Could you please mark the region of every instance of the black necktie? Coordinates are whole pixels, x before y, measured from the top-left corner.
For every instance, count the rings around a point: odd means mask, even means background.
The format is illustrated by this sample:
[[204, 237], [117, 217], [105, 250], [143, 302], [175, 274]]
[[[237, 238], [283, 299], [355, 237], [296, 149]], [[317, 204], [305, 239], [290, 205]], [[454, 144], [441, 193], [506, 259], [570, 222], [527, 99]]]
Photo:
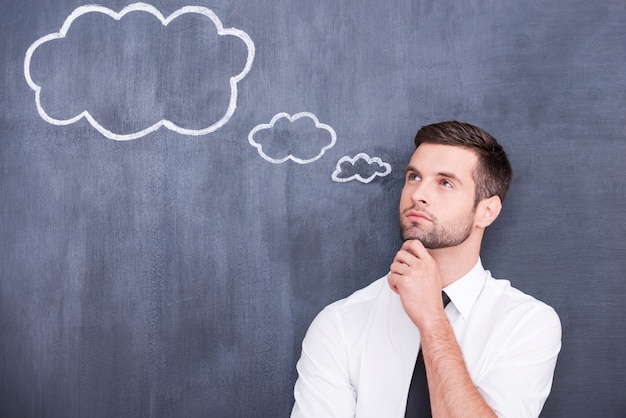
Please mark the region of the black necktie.
[[[405, 418], [413, 418], [432, 417], [430, 405], [430, 401], [424, 360], [421, 348], [420, 349], [417, 358], [409, 390], [405, 415]], [[450, 301], [449, 297], [442, 291], [443, 305], [444, 309]]]

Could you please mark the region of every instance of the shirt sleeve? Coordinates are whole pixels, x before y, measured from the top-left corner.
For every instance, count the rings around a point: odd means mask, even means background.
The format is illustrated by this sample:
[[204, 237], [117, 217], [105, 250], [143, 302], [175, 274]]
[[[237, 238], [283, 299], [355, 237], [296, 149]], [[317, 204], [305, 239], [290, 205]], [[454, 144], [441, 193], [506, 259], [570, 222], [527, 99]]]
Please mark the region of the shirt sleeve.
[[345, 334], [337, 313], [332, 308], [328, 307], [319, 313], [310, 326], [303, 341], [301, 356], [297, 364], [298, 377], [294, 390], [295, 403], [291, 414], [292, 418], [310, 417], [314, 418], [325, 417], [347, 418], [355, 416], [356, 401], [356, 394], [350, 379], [348, 357], [346, 351]]
[[538, 417], [550, 392], [558, 354], [561, 347], [561, 324], [558, 316], [552, 308], [542, 304], [540, 309], [535, 309], [522, 316], [508, 333], [508, 338], [502, 341], [501, 352], [493, 364], [477, 384], [479, 392], [499, 417]]

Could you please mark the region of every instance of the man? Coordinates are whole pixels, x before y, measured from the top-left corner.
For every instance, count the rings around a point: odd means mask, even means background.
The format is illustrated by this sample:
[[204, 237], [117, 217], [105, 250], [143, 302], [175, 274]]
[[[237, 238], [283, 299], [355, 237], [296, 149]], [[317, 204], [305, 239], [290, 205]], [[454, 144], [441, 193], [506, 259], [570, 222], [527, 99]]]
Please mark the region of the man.
[[[302, 354], [297, 366], [299, 376], [294, 389], [295, 403], [291, 417], [405, 417], [409, 394], [428, 388], [433, 417], [537, 417], [550, 391], [557, 358], [561, 345], [561, 324], [555, 311], [547, 305], [512, 287], [508, 281], [495, 279], [481, 265], [480, 248], [484, 231], [498, 216], [512, 177], [512, 171], [505, 152], [492, 136], [476, 126], [453, 121], [421, 127], [415, 138], [415, 151], [406, 169], [405, 181], [400, 200], [399, 221], [403, 244], [394, 259], [388, 275], [349, 296], [326, 307], [313, 321], [303, 342]], [[411, 383], [413, 374], [419, 375], [416, 361], [419, 351], [428, 383]], [[451, 301], [444, 309], [442, 302], [442, 290]], [[428, 406], [414, 416], [429, 416]]]

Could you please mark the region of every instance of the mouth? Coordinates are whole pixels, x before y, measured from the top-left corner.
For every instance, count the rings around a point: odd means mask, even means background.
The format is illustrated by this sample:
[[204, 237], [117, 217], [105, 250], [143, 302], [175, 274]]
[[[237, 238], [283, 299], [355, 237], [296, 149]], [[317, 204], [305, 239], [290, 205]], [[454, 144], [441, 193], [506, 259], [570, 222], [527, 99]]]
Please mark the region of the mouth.
[[406, 218], [413, 222], [432, 222], [432, 219], [428, 216], [422, 212], [415, 210], [407, 210], [405, 214]]

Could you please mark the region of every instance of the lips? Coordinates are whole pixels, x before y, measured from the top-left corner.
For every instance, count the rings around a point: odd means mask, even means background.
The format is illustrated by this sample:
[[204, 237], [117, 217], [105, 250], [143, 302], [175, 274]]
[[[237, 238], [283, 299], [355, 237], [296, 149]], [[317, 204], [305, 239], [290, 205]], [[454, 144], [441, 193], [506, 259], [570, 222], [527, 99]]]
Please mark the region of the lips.
[[427, 221], [432, 223], [432, 219], [421, 211], [412, 210], [408, 210], [405, 214], [405, 217], [410, 220], [414, 222]]

